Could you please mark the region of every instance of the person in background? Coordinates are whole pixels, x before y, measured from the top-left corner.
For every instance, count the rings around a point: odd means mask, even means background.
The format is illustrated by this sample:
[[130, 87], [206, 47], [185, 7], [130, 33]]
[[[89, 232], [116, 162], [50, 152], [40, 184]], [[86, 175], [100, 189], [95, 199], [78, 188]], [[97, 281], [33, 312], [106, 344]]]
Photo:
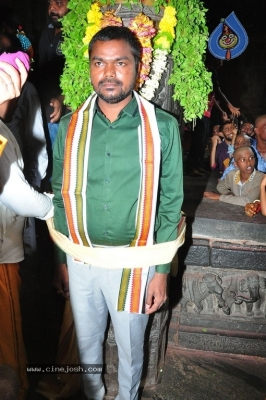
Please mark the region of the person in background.
[[264, 174], [255, 169], [255, 159], [253, 151], [250, 147], [244, 146], [236, 149], [233, 154], [237, 171], [234, 170], [229, 172], [224, 179], [219, 182], [217, 186], [217, 190], [219, 194], [212, 192], [204, 192], [204, 197], [209, 199], [223, 201], [231, 204], [244, 206], [248, 203], [252, 202], [258, 198], [260, 191], [260, 187]]
[[255, 138], [252, 138], [251, 145], [255, 152], [257, 160], [256, 161], [256, 168], [260, 171], [266, 173], [266, 114], [259, 116], [255, 121], [255, 126], [254, 130], [255, 134]]
[[240, 129], [240, 133], [245, 134], [253, 138], [255, 134], [254, 131], [254, 125], [252, 123], [248, 122], [243, 122], [243, 124], [242, 124]]
[[218, 144], [222, 142], [224, 138], [223, 134], [220, 131], [220, 125], [214, 125], [212, 131], [212, 137], [214, 137], [218, 138]]
[[[251, 146], [251, 139], [248, 135], [244, 134], [238, 134], [235, 139], [234, 146], [234, 150], [242, 146]], [[231, 157], [230, 164], [224, 171], [223, 174], [220, 179], [224, 179], [227, 174], [227, 173], [236, 168], [233, 157]]]
[[207, 68], [211, 73], [213, 88], [212, 92], [208, 95], [208, 105], [202, 117], [197, 119], [195, 129], [192, 135], [192, 139], [190, 148], [186, 163], [186, 174], [195, 177], [201, 177], [207, 172], [202, 166], [203, 161], [208, 139], [210, 120], [214, 104], [218, 109], [224, 121], [228, 119], [227, 113], [222, 109], [220, 103], [216, 100], [220, 98], [225, 102], [232, 115], [237, 117], [240, 113], [240, 110], [232, 105], [222, 91], [220, 85], [217, 70], [222, 64], [222, 60], [215, 59], [208, 52], [206, 63]]
[[[6, 144], [0, 158], [0, 240], [1, 244], [0, 251], [0, 318], [1, 322], [0, 337], [0, 364], [7, 364], [14, 368], [18, 374], [20, 383], [19, 400], [25, 400], [28, 387], [26, 369], [26, 357], [22, 334], [22, 326], [19, 295], [20, 289], [19, 262], [24, 258], [23, 239], [23, 230], [26, 216], [30, 216], [45, 219], [53, 215], [52, 201], [48, 195], [38, 193], [28, 184], [23, 173], [23, 161], [18, 144], [13, 135], [0, 119], [0, 134], [6, 139]], [[16, 72], [12, 66], [0, 61], [0, 118], [3, 118], [2, 109], [6, 109], [6, 103], [19, 96], [27, 74], [25, 67], [16, 58], [16, 53], [14, 59], [20, 73]]]
[[39, 43], [37, 73], [37, 87], [46, 119], [47, 120], [51, 144], [53, 146], [57, 134], [59, 121], [65, 110], [63, 102], [64, 99], [61, 92], [60, 83], [60, 78], [63, 72], [65, 60], [61, 50], [61, 45], [63, 41], [62, 29], [62, 24], [60, 20], [69, 11], [67, 7], [68, 0], [48, 0], [48, 10], [49, 24], [42, 32]]
[[[28, 183], [40, 192], [41, 182], [46, 175], [48, 164], [48, 156], [46, 146], [46, 141], [40, 102], [38, 94], [33, 84], [26, 81], [21, 91], [20, 96], [13, 100], [11, 106], [9, 104], [8, 115], [2, 115], [3, 120], [16, 139], [23, 157], [24, 167], [23, 172]], [[24, 248], [24, 260], [20, 266], [20, 273], [22, 277], [23, 287], [32, 290], [37, 287], [35, 279], [39, 261], [36, 237], [35, 218], [27, 218], [23, 232]], [[20, 50], [16, 36], [11, 36], [0, 32], [0, 54], [5, 53], [14, 53]]]
[[220, 126], [219, 130], [223, 135], [224, 139], [219, 145], [216, 138], [212, 140], [212, 145], [210, 161], [210, 166], [213, 171], [218, 165], [220, 174], [222, 174], [224, 170], [228, 167], [230, 163], [230, 159], [233, 151], [234, 142], [237, 134], [237, 130], [235, 126], [231, 121], [227, 120]]

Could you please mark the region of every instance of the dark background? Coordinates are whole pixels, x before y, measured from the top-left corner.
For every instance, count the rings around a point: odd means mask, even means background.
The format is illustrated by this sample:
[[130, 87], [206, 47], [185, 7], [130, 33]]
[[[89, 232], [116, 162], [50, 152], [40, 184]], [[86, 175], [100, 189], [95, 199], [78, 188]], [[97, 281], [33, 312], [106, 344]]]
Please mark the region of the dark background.
[[[266, 0], [205, 0], [204, 3], [208, 11], [206, 16], [210, 34], [219, 23], [221, 18], [226, 18], [233, 10], [246, 30], [249, 38], [249, 45], [243, 54], [234, 59], [224, 63], [223, 67], [219, 71], [220, 84], [222, 89], [233, 105], [241, 108], [241, 112], [247, 117], [253, 119], [266, 112], [266, 25], [265, 21], [266, 17]], [[47, 21], [47, 0], [0, 0], [0, 4], [8, 4], [14, 8], [21, 17], [23, 27], [35, 47], [37, 45], [39, 36]]]

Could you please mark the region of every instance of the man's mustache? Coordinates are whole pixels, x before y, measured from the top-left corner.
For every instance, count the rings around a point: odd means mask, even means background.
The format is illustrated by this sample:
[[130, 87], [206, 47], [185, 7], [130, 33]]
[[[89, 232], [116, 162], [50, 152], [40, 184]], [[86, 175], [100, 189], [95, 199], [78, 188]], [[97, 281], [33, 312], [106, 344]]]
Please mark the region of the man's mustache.
[[100, 81], [99, 80], [99, 85], [104, 85], [106, 83], [117, 84], [115, 85], [121, 86], [122, 84], [119, 80], [113, 79], [105, 79]]
[[48, 15], [51, 17], [55, 17], [60, 18], [60, 16], [56, 13], [52, 12]]

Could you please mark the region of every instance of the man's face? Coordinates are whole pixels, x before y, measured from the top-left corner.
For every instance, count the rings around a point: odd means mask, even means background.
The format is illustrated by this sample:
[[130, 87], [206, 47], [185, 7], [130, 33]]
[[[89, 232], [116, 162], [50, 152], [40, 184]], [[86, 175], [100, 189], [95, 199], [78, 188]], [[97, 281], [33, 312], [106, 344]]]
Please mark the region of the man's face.
[[246, 136], [248, 135], [240, 134], [238, 136], [237, 134], [234, 145], [234, 149], [239, 148], [237, 147], [250, 146], [250, 141], [249, 137]]
[[246, 134], [250, 136], [253, 136], [254, 131], [254, 127], [251, 123], [245, 122], [247, 123], [243, 123], [243, 125], [241, 127], [241, 133]]
[[239, 152], [238, 153], [235, 159], [235, 166], [239, 168], [240, 172], [241, 172], [244, 174], [246, 174], [251, 175], [254, 170], [255, 166], [255, 158], [253, 153], [251, 149], [247, 149], [246, 148]]
[[225, 124], [222, 129], [222, 132], [226, 140], [231, 141], [232, 139], [234, 126], [230, 123], [226, 124]]
[[256, 134], [261, 140], [265, 141], [266, 139], [266, 118], [260, 119], [256, 126], [255, 130], [254, 130]]
[[98, 96], [105, 102], [111, 104], [116, 104], [128, 98], [131, 98], [133, 89], [135, 85], [137, 74], [135, 62], [130, 45], [123, 40], [113, 40], [106, 42], [96, 41], [92, 48], [90, 56], [90, 76], [93, 87]]
[[61, 18], [65, 15], [66, 15], [69, 10], [67, 8], [68, 0], [48, 0], [48, 12], [50, 23], [56, 28], [62, 28], [62, 23], [58, 20]]

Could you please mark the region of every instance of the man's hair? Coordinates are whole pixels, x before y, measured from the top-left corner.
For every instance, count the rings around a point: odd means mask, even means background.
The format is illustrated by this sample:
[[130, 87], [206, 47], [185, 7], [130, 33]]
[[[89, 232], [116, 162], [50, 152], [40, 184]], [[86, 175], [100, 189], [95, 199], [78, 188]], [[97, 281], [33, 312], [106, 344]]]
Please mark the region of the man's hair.
[[231, 120], [227, 120], [225, 121], [220, 125], [219, 130], [221, 132], [222, 132], [225, 125], [230, 124], [231, 124]]
[[4, 53], [4, 52], [9, 53], [15, 53], [19, 51], [22, 51], [22, 47], [20, 41], [16, 36], [5, 33], [0, 33], [0, 55]]
[[257, 117], [255, 121], [255, 127], [257, 127], [257, 126], [261, 120], [262, 120], [266, 119], [266, 114], [264, 114], [262, 115]]
[[251, 152], [253, 156], [254, 154], [253, 149], [251, 147], [247, 146], [241, 146], [234, 150], [233, 156], [236, 161], [236, 157], [238, 153], [245, 151], [247, 151], [247, 150]]
[[96, 41], [108, 42], [114, 40], [122, 40], [129, 44], [131, 48], [133, 56], [135, 60], [136, 70], [141, 58], [142, 48], [140, 43], [137, 37], [128, 27], [109, 26], [102, 29], [95, 34], [92, 38], [89, 44], [89, 57], [93, 47]]

